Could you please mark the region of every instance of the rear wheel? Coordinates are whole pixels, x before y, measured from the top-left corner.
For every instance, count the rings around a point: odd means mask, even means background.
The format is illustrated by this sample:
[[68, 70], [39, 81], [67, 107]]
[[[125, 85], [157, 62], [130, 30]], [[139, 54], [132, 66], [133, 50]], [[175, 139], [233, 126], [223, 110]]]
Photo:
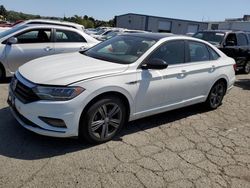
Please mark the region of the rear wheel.
[[208, 108], [210, 109], [214, 109], [218, 108], [221, 104], [223, 99], [226, 92], [226, 85], [223, 81], [219, 81], [215, 83], [211, 90], [207, 99], [205, 103]]
[[82, 119], [80, 124], [79, 133], [80, 138], [81, 138], [91, 143], [102, 143], [110, 140], [120, 131], [123, 126], [125, 122], [126, 118], [126, 110], [124, 105], [120, 99], [116, 97], [108, 96], [101, 99], [96, 102], [88, 109], [86, 114]]
[[249, 74], [250, 72], [250, 61], [249, 61], [245, 64], [244, 69], [244, 73]]

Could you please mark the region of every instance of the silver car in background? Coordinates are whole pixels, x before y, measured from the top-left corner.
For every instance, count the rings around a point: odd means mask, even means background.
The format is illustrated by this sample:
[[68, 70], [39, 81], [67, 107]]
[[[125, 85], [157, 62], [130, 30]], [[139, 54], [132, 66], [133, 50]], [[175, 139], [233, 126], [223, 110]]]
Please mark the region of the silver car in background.
[[4, 77], [12, 76], [18, 67], [31, 60], [42, 57], [56, 54], [72, 52], [81, 51], [89, 48], [100, 42], [82, 31], [73, 28], [55, 25], [45, 25], [25, 24], [0, 33], [0, 80], [6, 78]]
[[29, 24], [29, 25], [33, 24], [40, 25], [54, 25], [63, 26], [67, 27], [74, 28], [81, 31], [85, 31], [85, 27], [82, 25], [75, 23], [65, 21], [57, 20], [41, 19], [30, 19], [32, 20], [28, 20], [21, 22], [15, 26], [13, 27], [19, 27], [17, 26], [25, 25]]

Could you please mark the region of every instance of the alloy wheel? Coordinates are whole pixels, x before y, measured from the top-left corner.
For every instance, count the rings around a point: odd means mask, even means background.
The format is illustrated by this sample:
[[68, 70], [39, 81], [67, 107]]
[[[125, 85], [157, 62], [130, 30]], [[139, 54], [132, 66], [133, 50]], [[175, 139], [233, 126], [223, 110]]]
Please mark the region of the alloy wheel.
[[90, 124], [91, 122], [90, 132], [93, 136], [100, 140], [103, 140], [115, 134], [116, 132], [119, 128], [121, 124], [123, 116], [121, 108], [115, 103], [108, 103], [104, 104], [98, 108], [97, 109], [91, 119]]
[[212, 108], [217, 108], [221, 103], [224, 96], [225, 90], [224, 85], [223, 83], [219, 83], [215, 85], [212, 89], [210, 96], [210, 104]]

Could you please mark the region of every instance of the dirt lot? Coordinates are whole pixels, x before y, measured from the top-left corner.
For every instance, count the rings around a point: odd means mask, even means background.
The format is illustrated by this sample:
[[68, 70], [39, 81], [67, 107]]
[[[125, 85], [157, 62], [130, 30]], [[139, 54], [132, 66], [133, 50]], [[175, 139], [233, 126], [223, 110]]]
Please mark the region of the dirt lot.
[[250, 75], [237, 75], [236, 86], [226, 97], [222, 106], [214, 111], [206, 111], [198, 105], [162, 114], [130, 123], [115, 140], [98, 146], [92, 146], [85, 144], [80, 144], [76, 139], [58, 139], [39, 136], [24, 129], [12, 117], [6, 104], [7, 94], [7, 84], [0, 84], [0, 187], [108, 187], [147, 187], [151, 188], [158, 187], [240, 187], [250, 187]]

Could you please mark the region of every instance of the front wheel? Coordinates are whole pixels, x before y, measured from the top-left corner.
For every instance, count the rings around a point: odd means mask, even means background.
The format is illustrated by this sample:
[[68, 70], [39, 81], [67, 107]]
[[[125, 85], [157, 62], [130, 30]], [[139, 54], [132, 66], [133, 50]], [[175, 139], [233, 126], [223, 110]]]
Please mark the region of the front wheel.
[[123, 126], [125, 122], [126, 118], [126, 111], [125, 106], [122, 101], [118, 98], [110, 96], [111, 97], [107, 96], [99, 100], [92, 105], [91, 106], [87, 111], [86, 115], [83, 114], [79, 129], [79, 136], [88, 142], [93, 143], [102, 143], [111, 140], [118, 132]]
[[210, 109], [214, 109], [218, 108], [221, 104], [223, 99], [226, 92], [226, 84], [222, 81], [217, 81], [219, 82], [215, 83], [211, 90], [205, 103], [208, 108]]
[[250, 61], [249, 61], [245, 64], [244, 68], [244, 72], [245, 74], [249, 74], [250, 72]]

